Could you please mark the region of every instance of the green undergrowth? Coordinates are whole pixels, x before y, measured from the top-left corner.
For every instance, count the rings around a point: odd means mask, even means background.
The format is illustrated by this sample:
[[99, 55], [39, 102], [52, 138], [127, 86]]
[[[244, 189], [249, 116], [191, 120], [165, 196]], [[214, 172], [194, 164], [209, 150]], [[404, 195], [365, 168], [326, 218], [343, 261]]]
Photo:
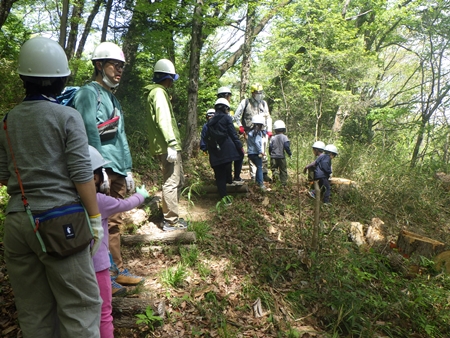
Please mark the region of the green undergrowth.
[[[372, 153], [367, 149], [352, 149], [353, 155], [338, 157], [333, 163], [335, 176], [355, 180], [356, 186], [333, 190], [332, 200], [333, 204], [330, 208], [321, 207], [318, 245], [315, 249], [311, 245], [314, 222], [314, 200], [308, 198], [305, 184], [296, 185], [296, 159], [290, 162], [290, 184], [286, 188], [273, 183], [270, 191], [263, 193], [250, 181], [248, 194], [233, 196], [231, 206], [224, 206], [220, 200], [212, 210], [213, 219], [209, 222], [193, 222], [191, 230], [199, 232], [200, 241], [196, 247], [179, 250], [180, 264], [173, 267], [171, 279], [175, 284], [176, 272], [200, 276], [206, 285], [215, 285], [198, 299], [194, 290], [183, 300], [172, 298], [174, 309], [181, 309], [181, 304], [192, 308], [204, 321], [185, 324], [192, 336], [210, 336], [206, 332], [213, 332], [220, 337], [239, 337], [249, 333], [249, 328], [238, 319], [252, 317], [252, 304], [260, 299], [264, 317], [252, 328], [267, 337], [301, 337], [307, 331], [319, 337], [450, 337], [450, 305], [448, 299], [450, 280], [447, 274], [435, 269], [433, 261], [422, 257], [404, 258], [387, 245], [380, 247], [357, 247], [348, 237], [348, 222], [359, 222], [367, 226], [375, 216], [383, 221], [386, 241], [395, 240], [402, 228], [448, 243], [449, 216], [446, 207], [450, 199], [429, 171], [413, 169], [393, 156]], [[221, 271], [221, 279], [226, 287], [235, 287], [233, 294], [225, 294], [212, 268], [204, 270], [211, 262], [226, 256], [226, 265]], [[208, 168], [201, 163], [195, 163], [196, 168]], [[202, 195], [192, 203], [202, 203]], [[201, 174], [208, 181], [212, 174]]]

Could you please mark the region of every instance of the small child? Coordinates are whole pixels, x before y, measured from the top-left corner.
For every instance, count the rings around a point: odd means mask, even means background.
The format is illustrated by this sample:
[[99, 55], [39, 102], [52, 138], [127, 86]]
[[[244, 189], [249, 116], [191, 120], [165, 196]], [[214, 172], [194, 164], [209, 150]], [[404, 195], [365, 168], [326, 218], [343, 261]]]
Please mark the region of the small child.
[[[315, 160], [306, 166], [304, 168], [303, 172], [306, 173], [308, 172], [308, 178], [310, 182], [314, 182], [313, 181], [318, 179], [319, 178], [315, 178], [315, 175], [316, 163], [320, 156], [323, 156], [324, 149], [325, 147], [325, 143], [321, 141], [316, 141], [312, 146], [312, 150], [314, 155], [316, 158]], [[309, 190], [309, 195], [313, 198], [315, 198], [315, 191], [313, 190]]]
[[262, 129], [265, 123], [263, 115], [254, 115], [252, 118], [252, 127], [248, 134], [247, 141], [247, 151], [249, 160], [256, 166], [256, 176], [255, 174], [256, 183], [260, 186], [261, 190], [267, 190], [263, 182], [262, 159], [265, 155], [263, 151], [262, 144], [262, 138], [265, 137], [265, 133]]
[[206, 114], [206, 121], [202, 128], [200, 142], [200, 149], [206, 154], [208, 150], [207, 148], [206, 139], [208, 127], [208, 121], [213, 117], [215, 113], [215, 109], [208, 109], [207, 113]]
[[286, 132], [286, 127], [284, 122], [280, 120], [274, 121], [274, 129], [276, 134], [270, 139], [269, 149], [271, 161], [271, 168], [273, 175], [272, 175], [274, 180], [279, 180], [284, 187], [287, 183], [287, 162], [284, 153], [286, 152], [290, 158], [292, 155], [290, 148], [290, 142], [288, 138], [284, 133]]
[[108, 196], [102, 193], [98, 192], [104, 180], [104, 175], [101, 167], [109, 162], [105, 160], [96, 148], [89, 146], [89, 150], [94, 178], [97, 190], [97, 200], [105, 235], [102, 240], [100, 247], [93, 257], [93, 263], [100, 292], [100, 295], [103, 301], [101, 309], [100, 334], [102, 338], [114, 338], [114, 332], [112, 312], [112, 287], [110, 274], [109, 270], [111, 265], [109, 252], [108, 228], [108, 217], [114, 214], [130, 210], [142, 204], [149, 195], [144, 186], [135, 189], [138, 192], [126, 199], [119, 199]]

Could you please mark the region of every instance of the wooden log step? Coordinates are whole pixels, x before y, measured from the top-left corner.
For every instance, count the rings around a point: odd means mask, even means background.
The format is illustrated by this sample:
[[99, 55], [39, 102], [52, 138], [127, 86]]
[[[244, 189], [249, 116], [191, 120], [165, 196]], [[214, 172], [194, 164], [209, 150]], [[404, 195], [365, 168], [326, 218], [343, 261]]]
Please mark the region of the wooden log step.
[[182, 230], [175, 230], [175, 231], [156, 233], [152, 234], [136, 235], [121, 235], [121, 243], [125, 245], [148, 244], [148, 243], [159, 242], [171, 243], [175, 242], [180, 243], [193, 243], [196, 241], [196, 237], [195, 232], [191, 232]]

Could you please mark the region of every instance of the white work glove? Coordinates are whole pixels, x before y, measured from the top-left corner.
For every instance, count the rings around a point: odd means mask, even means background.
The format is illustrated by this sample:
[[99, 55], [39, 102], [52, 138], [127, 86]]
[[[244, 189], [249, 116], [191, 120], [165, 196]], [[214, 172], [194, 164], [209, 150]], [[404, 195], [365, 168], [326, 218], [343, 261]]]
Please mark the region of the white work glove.
[[140, 186], [142, 187], [137, 187], [136, 189], [136, 193], [137, 193], [143, 196], [144, 198], [144, 199], [149, 197], [150, 196], [148, 192], [145, 188], [145, 185]]
[[131, 172], [127, 172], [126, 180], [127, 192], [128, 193], [134, 192], [135, 188], [135, 183]]
[[167, 150], [167, 161], [171, 163], [175, 162], [177, 159], [177, 150], [173, 147], [168, 147]]
[[91, 247], [91, 257], [92, 255], [93, 257], [100, 247], [104, 235], [104, 231], [102, 226], [101, 215], [102, 214], [98, 214], [93, 216], [89, 216], [89, 219], [93, 236], [93, 243]]
[[110, 189], [109, 180], [109, 178], [107, 174], [105, 169], [103, 167], [102, 171], [103, 175], [103, 183], [100, 185], [99, 190], [101, 192], [105, 194], [108, 194]]

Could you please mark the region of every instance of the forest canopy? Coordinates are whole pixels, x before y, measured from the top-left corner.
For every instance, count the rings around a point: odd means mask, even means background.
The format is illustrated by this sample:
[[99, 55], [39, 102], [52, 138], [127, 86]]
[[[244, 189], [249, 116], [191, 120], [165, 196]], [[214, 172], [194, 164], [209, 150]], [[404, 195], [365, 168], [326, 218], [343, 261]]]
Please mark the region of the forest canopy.
[[249, 96], [248, 89], [253, 82], [261, 83], [274, 120], [283, 119], [291, 136], [299, 134], [310, 140], [325, 139], [344, 148], [355, 143], [390, 150], [399, 155], [412, 167], [425, 164], [434, 170], [446, 170], [448, 163], [448, 120], [447, 116], [450, 66], [448, 58], [450, 14], [448, 1], [398, 1], [346, 0], [341, 2], [328, 0], [310, 1], [277, 0], [257, 1], [227, 1], [79, 0], [47, 1], [5, 0], [0, 5], [0, 54], [2, 83], [0, 111], [3, 115], [23, 98], [22, 86], [16, 72], [18, 53], [23, 42], [34, 36], [41, 35], [53, 38], [63, 46], [70, 61], [72, 72], [68, 85], [82, 85], [92, 77], [91, 53], [95, 45], [103, 41], [113, 41], [123, 48], [128, 62], [117, 94], [127, 114], [127, 131], [137, 145], [145, 144], [144, 108], [143, 87], [151, 81], [154, 62], [160, 58], [173, 60], [180, 77], [172, 90], [172, 102], [183, 133], [185, 155], [194, 156], [198, 147], [199, 128], [203, 123], [205, 111], [214, 103], [217, 88], [226, 85], [233, 90], [232, 106], [236, 108], [242, 98]]

